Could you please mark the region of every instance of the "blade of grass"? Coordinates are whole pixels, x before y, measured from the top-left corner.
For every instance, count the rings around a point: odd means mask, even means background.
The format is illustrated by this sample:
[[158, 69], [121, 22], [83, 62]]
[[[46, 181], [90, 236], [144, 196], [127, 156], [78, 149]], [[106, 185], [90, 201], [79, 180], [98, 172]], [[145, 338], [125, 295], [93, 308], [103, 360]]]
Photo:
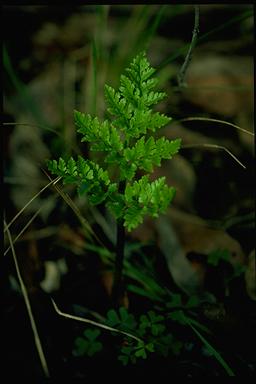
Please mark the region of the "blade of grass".
[[[91, 236], [93, 236], [98, 243], [104, 247], [105, 247], [103, 243], [98, 237], [91, 227], [88, 221], [84, 218], [79, 209], [77, 206], [67, 194], [61, 190], [57, 184], [56, 183], [52, 185], [54, 186], [54, 187], [57, 192], [69, 206], [75, 214], [79, 220], [82, 225], [82, 227], [86, 230], [86, 234], [91, 240]], [[51, 178], [45, 170], [43, 170], [47, 177], [51, 180]], [[59, 182], [60, 178], [59, 178], [58, 179]]]
[[[73, 112], [76, 107], [75, 100], [75, 89], [74, 85], [76, 73], [76, 65], [74, 61], [71, 57], [66, 57], [63, 61], [61, 72], [62, 95], [61, 96], [61, 115], [62, 119], [61, 128], [61, 136], [62, 140], [66, 155], [71, 155], [72, 150], [76, 147], [76, 138], [74, 126], [73, 121]], [[74, 151], [77, 152], [77, 149]]]
[[125, 269], [123, 273], [127, 276], [139, 282], [148, 290], [160, 296], [160, 297], [165, 294], [165, 290], [157, 284], [155, 280], [141, 271], [140, 269], [133, 267], [126, 259], [124, 262]]
[[182, 149], [188, 148], [201, 147], [217, 149], [221, 149], [228, 153], [242, 168], [246, 169], [246, 166], [240, 162], [236, 156], [230, 151], [225, 147], [220, 145], [214, 144], [193, 144], [189, 145], [184, 145], [183, 144]]
[[215, 122], [220, 124], [227, 125], [233, 127], [238, 130], [248, 134], [252, 136], [255, 134], [242, 128], [232, 123], [225, 121], [217, 119], [212, 118], [198, 117], [188, 117], [186, 118], [185, 118], [178, 120], [171, 121], [170, 125], [171, 124], [183, 122], [190, 121], [198, 121]]
[[98, 57], [102, 59], [106, 59], [106, 55], [108, 58], [108, 51], [106, 48], [106, 44], [105, 44], [107, 28], [108, 17], [111, 5], [98, 5], [97, 8], [97, 12], [98, 14], [96, 31], [94, 39], [95, 39], [96, 47], [97, 47]]
[[162, 302], [163, 300], [160, 299], [160, 297], [151, 292], [147, 291], [146, 290], [142, 288], [132, 284], [128, 284], [127, 286], [127, 290], [131, 292], [136, 293], [136, 294], [147, 298], [151, 300], [156, 301]]
[[[63, 138], [63, 134], [62, 134], [56, 130], [52, 128], [45, 126], [36, 124], [24, 123], [6, 122], [8, 123], [3, 123], [3, 126], [23, 126], [36, 127], [41, 129], [46, 130], [55, 134], [61, 139], [62, 142]], [[69, 143], [70, 149], [71, 149], [75, 152], [73, 153], [80, 153], [79, 148], [76, 147], [78, 146], [74, 146], [73, 143]]]
[[131, 9], [131, 13], [127, 21], [123, 25], [117, 37], [117, 43], [112, 56], [116, 57], [112, 63], [111, 74], [114, 78], [109, 80], [115, 87], [115, 83], [123, 69], [127, 66], [129, 62], [132, 58], [137, 52], [139, 40], [141, 35], [146, 29], [151, 16], [154, 9], [152, 6], [145, 5], [139, 4], [141, 5], [133, 5]]
[[235, 376], [235, 374], [231, 368], [222, 357], [218, 351], [206, 340], [203, 336], [191, 323], [189, 319], [187, 319], [187, 322], [188, 324], [192, 329], [198, 337], [203, 343], [206, 347], [208, 351], [212, 354], [224, 369], [227, 372], [228, 376]]
[[27, 88], [18, 77], [13, 68], [10, 57], [8, 53], [8, 51], [5, 45], [3, 47], [3, 62], [4, 68], [6, 71], [13, 85], [17, 91], [20, 96], [21, 103], [23, 104], [24, 109], [25, 109], [40, 123], [44, 125], [48, 125], [47, 124], [39, 108], [35, 103]]
[[7, 122], [2, 124], [4, 125], [2, 126], [26, 126], [35, 127], [50, 131], [51, 132], [59, 136], [60, 137], [62, 137], [60, 133], [54, 129], [46, 126], [36, 124], [24, 123]]
[[[186, 92], [203, 91], [215, 90], [222, 91], [226, 92], [227, 91], [245, 92], [253, 90], [251, 86], [241, 85], [232, 85], [228, 86], [218, 85], [217, 84], [212, 86], [204, 85], [196, 86], [188, 85], [190, 86], [186, 88]], [[175, 91], [179, 90], [179, 87], [172, 86], [172, 90]]]
[[97, 66], [98, 57], [97, 48], [96, 43], [94, 38], [91, 45], [91, 49], [92, 53], [91, 52], [92, 60], [92, 64], [93, 78], [92, 101], [92, 105], [91, 110], [93, 115], [95, 115], [97, 110], [97, 88], [98, 83], [97, 79], [98, 65]]
[[[16, 242], [20, 237], [26, 230], [38, 215], [42, 209], [42, 207], [40, 207], [35, 213], [32, 217], [23, 228], [15, 238], [13, 241], [13, 244], [17, 243]], [[10, 245], [4, 253], [4, 256], [10, 251], [11, 247]]]
[[31, 198], [28, 202], [13, 218], [9, 223], [6, 228], [5, 230], [4, 228], [4, 233], [5, 233], [7, 229], [11, 226], [24, 211], [39, 195], [50, 186], [53, 185], [58, 182], [61, 178], [62, 177], [58, 177], [53, 180], [52, 180], [35, 195]]
[[115, 253], [110, 251], [105, 247], [94, 245], [96, 244], [91, 244], [87, 242], [85, 245], [85, 249], [87, 249], [96, 253], [100, 256], [103, 262], [113, 264]]
[[32, 329], [35, 341], [35, 343], [38, 353], [42, 368], [45, 376], [48, 378], [50, 377], [48, 366], [45, 358], [40, 339], [37, 329], [29, 299], [27, 291], [21, 275], [16, 255], [10, 232], [6, 223], [4, 219], [4, 225], [9, 241], [12, 252], [14, 262], [17, 275], [20, 285], [23, 296], [28, 313]]
[[166, 5], [162, 5], [154, 18], [154, 19], [150, 24], [147, 30], [144, 45], [145, 48], [143, 49], [148, 49], [149, 45], [157, 30], [161, 22], [161, 21], [165, 14], [166, 8], [167, 10], [167, 5], [165, 4]]
[[[135, 50], [130, 53], [134, 55], [134, 52], [138, 52], [143, 49], [148, 49], [150, 42], [154, 36], [163, 18], [168, 17], [168, 21], [169, 21], [176, 16], [183, 13], [186, 9], [184, 5], [176, 4], [170, 6], [169, 4], [165, 4], [160, 6], [156, 4], [157, 9], [152, 8], [152, 11], [146, 15], [145, 10], [142, 11], [144, 12], [145, 26], [142, 30], [141, 34], [137, 38], [133, 48]], [[152, 14], [155, 14], [152, 21], [151, 17]], [[170, 8], [172, 12], [167, 12]], [[148, 6], [145, 6], [147, 11]]]
[[32, 230], [28, 233], [24, 235], [22, 239], [19, 241], [37, 240], [41, 239], [45, 239], [49, 237], [52, 237], [57, 235], [59, 231], [59, 228], [56, 226], [46, 226], [48, 227], [36, 230]]
[[96, 223], [98, 223], [103, 231], [104, 231], [104, 233], [113, 244], [115, 244], [116, 239], [115, 236], [115, 231], [113, 231], [113, 226], [108, 223], [106, 219], [95, 206], [90, 206], [89, 208], [91, 212]]
[[88, 103], [88, 107], [86, 108], [92, 115], [96, 115], [98, 112], [98, 106], [102, 104], [100, 99], [103, 92], [98, 94], [99, 86], [105, 83], [105, 77], [106, 67], [108, 60], [108, 53], [106, 49], [105, 39], [107, 28], [107, 24], [109, 8], [109, 5], [97, 5], [96, 8], [97, 17], [95, 29], [91, 41], [90, 52], [89, 57], [88, 80], [86, 84], [86, 88], [84, 91], [87, 96]]
[[189, 323], [195, 326], [203, 331], [208, 334], [211, 334], [211, 331], [205, 326], [196, 320], [192, 318], [187, 316], [186, 314], [185, 316], [186, 318]]
[[138, 52], [142, 50], [147, 50], [160, 24], [160, 23], [164, 16], [168, 6], [166, 5], [161, 5], [153, 18], [153, 20], [151, 20], [151, 14], [146, 15], [145, 22], [146, 24], [144, 29], [137, 37], [132, 48], [131, 49], [131, 54], [135, 52]]

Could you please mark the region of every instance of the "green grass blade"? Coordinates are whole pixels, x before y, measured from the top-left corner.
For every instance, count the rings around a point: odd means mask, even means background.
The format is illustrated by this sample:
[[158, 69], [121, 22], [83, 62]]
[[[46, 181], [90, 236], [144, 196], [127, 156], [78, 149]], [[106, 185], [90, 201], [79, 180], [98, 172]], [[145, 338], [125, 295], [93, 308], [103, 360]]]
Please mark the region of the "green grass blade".
[[225, 370], [227, 372], [228, 376], [235, 376], [235, 374], [231, 368], [222, 357], [218, 351], [205, 339], [202, 335], [191, 323], [187, 318], [187, 322], [188, 324], [196, 334], [206, 347], [207, 349], [216, 359]]
[[98, 82], [97, 75], [98, 65], [97, 67], [98, 56], [96, 43], [95, 39], [93, 39], [91, 47], [92, 65], [93, 78], [92, 97], [92, 104], [91, 109], [93, 117], [96, 113], [97, 109], [97, 91], [98, 85], [97, 87]]
[[194, 324], [194, 326], [202, 330], [203, 331], [208, 334], [211, 334], [211, 331], [205, 326], [196, 320], [192, 318], [187, 316], [188, 315], [185, 315], [186, 319], [190, 324]]
[[125, 269], [124, 274], [129, 277], [137, 281], [149, 291], [153, 293], [155, 295], [159, 296], [159, 300], [166, 293], [164, 289], [158, 284], [156, 282], [154, 279], [144, 273], [138, 268], [134, 267], [129, 263], [128, 263], [126, 259], [124, 263]]
[[40, 110], [33, 100], [32, 96], [29, 93], [27, 88], [26, 87], [18, 77], [14, 70], [7, 48], [3, 45], [3, 65], [14, 87], [18, 93], [20, 97], [21, 102], [23, 105], [24, 109], [33, 116], [38, 123], [44, 125], [48, 125], [43, 116]]
[[146, 290], [142, 288], [132, 284], [128, 284], [127, 286], [127, 290], [131, 292], [136, 293], [136, 294], [147, 298], [154, 301], [164, 301], [160, 299], [160, 297], [149, 291], [146, 291]]
[[18, 262], [12, 239], [11, 234], [5, 220], [4, 221], [4, 225], [9, 241], [15, 266], [16, 272], [21, 289], [22, 294], [24, 299], [30, 322], [34, 337], [36, 347], [43, 371], [45, 376], [49, 379], [50, 375], [47, 363], [37, 328], [37, 327], [31, 306], [27, 290], [22, 278], [21, 273]]

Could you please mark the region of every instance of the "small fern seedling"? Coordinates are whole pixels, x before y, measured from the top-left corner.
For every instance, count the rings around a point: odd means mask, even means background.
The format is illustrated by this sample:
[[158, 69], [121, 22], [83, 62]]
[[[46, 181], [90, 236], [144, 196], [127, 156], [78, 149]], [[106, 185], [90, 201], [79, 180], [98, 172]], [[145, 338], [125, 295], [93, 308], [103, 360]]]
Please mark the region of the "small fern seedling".
[[[115, 267], [112, 293], [114, 306], [118, 306], [122, 293], [122, 272], [124, 252], [125, 230], [131, 231], [144, 221], [145, 214], [156, 218], [160, 213], [164, 213], [175, 195], [175, 189], [167, 185], [164, 176], [151, 182], [149, 177], [155, 166], [161, 166], [161, 159], [171, 159], [179, 150], [181, 143], [180, 139], [170, 141], [164, 137], [156, 139], [150, 133], [154, 133], [169, 122], [172, 118], [151, 109], [165, 97], [166, 93], [154, 91], [158, 80], [152, 77], [155, 71], [150, 65], [144, 52], [136, 56], [130, 65], [126, 70], [125, 75], [121, 75], [119, 88], [116, 90], [105, 84], [105, 98], [110, 118], [102, 122], [98, 118], [78, 111], [74, 111], [74, 119], [77, 130], [82, 136], [81, 142], [89, 142], [91, 151], [99, 151], [105, 154], [103, 164], [98, 164], [91, 160], [78, 156], [77, 161], [71, 156], [66, 162], [63, 158], [48, 161], [48, 168], [52, 173], [62, 177], [65, 184], [76, 184], [80, 195], [87, 194], [89, 202], [94, 205], [104, 203], [114, 216], [117, 222], [117, 234]], [[110, 174], [110, 167], [117, 169], [118, 173], [115, 179]]]

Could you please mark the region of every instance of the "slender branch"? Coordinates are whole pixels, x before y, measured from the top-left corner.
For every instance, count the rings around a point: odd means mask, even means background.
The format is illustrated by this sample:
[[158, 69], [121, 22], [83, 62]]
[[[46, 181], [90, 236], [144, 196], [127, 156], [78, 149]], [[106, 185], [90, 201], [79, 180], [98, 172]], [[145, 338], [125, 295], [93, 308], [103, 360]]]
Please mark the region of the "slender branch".
[[[26, 230], [38, 215], [41, 212], [42, 208], [41, 206], [35, 213], [32, 217], [22, 229], [12, 242], [14, 245], [16, 242], [20, 237]], [[9, 252], [11, 248], [11, 243], [10, 245], [6, 250], [4, 253], [4, 256]], [[8, 228], [7, 229], [8, 231]]]
[[27, 291], [21, 275], [20, 269], [18, 263], [15, 250], [13, 244], [10, 232], [6, 223], [4, 219], [4, 224], [7, 234], [12, 252], [14, 262], [17, 275], [26, 306], [28, 313], [32, 329], [34, 335], [35, 343], [43, 370], [46, 377], [49, 378], [50, 376], [46, 360], [44, 354], [39, 336], [34, 318]]
[[187, 70], [192, 58], [192, 53], [197, 41], [197, 37], [199, 32], [199, 7], [200, 6], [196, 5], [194, 7], [195, 11], [194, 26], [191, 43], [184, 62], [177, 76], [178, 87], [182, 88], [186, 86], [185, 79], [185, 77]]
[[[95, 238], [98, 243], [104, 248], [106, 248], [106, 247], [103, 243], [98, 237], [91, 227], [89, 223], [84, 217], [77, 206], [69, 196], [60, 188], [54, 183], [53, 185], [55, 189], [58, 193], [69, 206], [75, 214], [79, 220], [83, 227], [85, 229], [88, 231], [87, 234], [90, 238], [91, 240], [91, 235]], [[42, 169], [43, 171], [49, 179], [50, 180], [52, 179], [44, 169]], [[60, 178], [57, 179], [61, 179], [61, 176]]]
[[61, 316], [65, 317], [66, 318], [82, 322], [93, 325], [94, 326], [113, 332], [119, 333], [134, 339], [140, 342], [143, 342], [143, 340], [135, 336], [130, 333], [117, 329], [95, 321], [89, 319], [76, 316], [65, 313], [61, 311], [60, 310], [57, 306], [54, 300], [51, 298], [55, 311]]
[[14, 223], [21, 214], [36, 198], [46, 189], [51, 185], [53, 184], [54, 186], [61, 178], [62, 177], [57, 177], [40, 190], [37, 194], [32, 197], [25, 205], [6, 226], [4, 230], [4, 233], [8, 230], [10, 226]]

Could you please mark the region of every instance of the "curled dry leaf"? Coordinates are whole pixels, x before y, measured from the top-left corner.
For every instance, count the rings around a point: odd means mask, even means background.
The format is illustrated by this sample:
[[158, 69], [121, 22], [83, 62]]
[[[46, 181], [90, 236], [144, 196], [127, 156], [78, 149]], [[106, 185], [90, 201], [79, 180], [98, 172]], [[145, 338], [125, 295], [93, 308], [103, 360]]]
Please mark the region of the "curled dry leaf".
[[172, 207], [168, 209], [168, 215], [165, 217], [161, 216], [155, 224], [151, 219], [145, 220], [144, 225], [139, 227], [134, 231], [133, 235], [137, 240], [144, 241], [158, 240], [158, 244], [166, 259], [169, 271], [177, 285], [187, 293], [191, 293], [200, 291], [204, 285], [205, 273], [205, 267], [199, 263], [190, 262], [186, 256], [190, 253], [196, 253], [201, 255], [205, 255], [205, 262], [209, 253], [220, 249], [229, 251], [232, 257], [230, 261], [232, 265], [244, 264], [245, 260], [245, 255], [238, 241], [231, 237], [226, 231], [210, 227], [206, 221], [195, 215], [186, 213], [176, 208]]
[[238, 241], [233, 238], [224, 230], [212, 228], [206, 221], [195, 215], [186, 213], [172, 207], [168, 210], [168, 216], [173, 226], [182, 245], [183, 249], [186, 254], [193, 252], [206, 255], [217, 249], [225, 249], [230, 252], [232, 257], [231, 262], [234, 265], [238, 263], [243, 264], [245, 260], [245, 255]]

